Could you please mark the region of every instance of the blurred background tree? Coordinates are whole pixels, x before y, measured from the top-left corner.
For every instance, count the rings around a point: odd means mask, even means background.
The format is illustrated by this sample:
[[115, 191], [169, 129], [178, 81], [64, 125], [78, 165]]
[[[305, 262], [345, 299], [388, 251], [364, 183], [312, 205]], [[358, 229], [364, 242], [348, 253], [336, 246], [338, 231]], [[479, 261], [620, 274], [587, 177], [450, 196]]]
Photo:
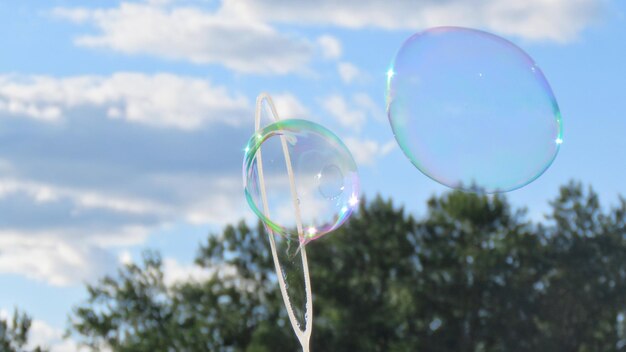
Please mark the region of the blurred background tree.
[[39, 345], [29, 349], [29, 335], [32, 324], [32, 319], [26, 314], [16, 309], [13, 314], [12, 319], [0, 318], [0, 351], [5, 352], [25, 352], [29, 351], [36, 352], [43, 352], [48, 351]]
[[[523, 209], [513, 209], [504, 196], [489, 196], [455, 191], [429, 199], [426, 216], [418, 220], [382, 198], [362, 202], [359, 213], [336, 232], [307, 247], [313, 284], [315, 315], [312, 350], [320, 351], [626, 351], [626, 200], [620, 197], [618, 206], [604, 209], [592, 189], [585, 190], [580, 184], [570, 183], [561, 189], [545, 222], [539, 223], [528, 220]], [[266, 233], [260, 223], [255, 231], [243, 222], [226, 228], [221, 235], [211, 235], [198, 252], [196, 263], [214, 274], [205, 282], [188, 282], [169, 287], [164, 283], [162, 263], [158, 253], [146, 253], [142, 264], [123, 267], [117, 276], [106, 277], [88, 288], [90, 298], [76, 307], [71, 315], [68, 333], [95, 350], [107, 347], [117, 351], [237, 351], [256, 352], [297, 351], [299, 346], [292, 332], [278, 289]]]

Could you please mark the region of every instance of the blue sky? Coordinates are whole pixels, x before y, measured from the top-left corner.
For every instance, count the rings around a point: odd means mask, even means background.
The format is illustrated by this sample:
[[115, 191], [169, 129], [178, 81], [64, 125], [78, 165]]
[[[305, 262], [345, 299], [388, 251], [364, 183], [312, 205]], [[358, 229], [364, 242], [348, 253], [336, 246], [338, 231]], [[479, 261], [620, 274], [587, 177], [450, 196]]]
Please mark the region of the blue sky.
[[281, 117], [306, 118], [329, 127], [347, 143], [358, 162], [364, 195], [388, 195], [419, 215], [428, 196], [447, 190], [416, 170], [395, 144], [384, 110], [386, 71], [395, 52], [409, 35], [425, 28], [442, 25], [470, 26], [499, 34], [519, 45], [535, 59], [551, 84], [563, 116], [565, 141], [552, 167], [537, 181], [508, 195], [515, 204], [529, 207], [531, 217], [541, 219], [559, 186], [573, 178], [593, 185], [607, 206], [626, 193], [626, 118], [626, 3], [606, 0], [452, 1], [405, 1], [386, 5], [377, 1], [307, 2], [274, 0], [212, 1], [195, 0], [109, 1], [38, 1], [0, 2], [0, 226], [0, 314], [7, 315], [17, 306], [35, 316], [34, 337], [60, 351], [76, 351], [72, 341], [60, 340], [71, 306], [86, 297], [83, 284], [113, 271], [121, 263], [137, 259], [147, 247], [163, 251], [169, 281], [208, 275], [191, 265], [198, 243], [227, 224], [252, 215], [244, 202], [241, 186], [242, 147], [253, 130], [253, 106], [256, 95], [265, 90], [274, 96]]

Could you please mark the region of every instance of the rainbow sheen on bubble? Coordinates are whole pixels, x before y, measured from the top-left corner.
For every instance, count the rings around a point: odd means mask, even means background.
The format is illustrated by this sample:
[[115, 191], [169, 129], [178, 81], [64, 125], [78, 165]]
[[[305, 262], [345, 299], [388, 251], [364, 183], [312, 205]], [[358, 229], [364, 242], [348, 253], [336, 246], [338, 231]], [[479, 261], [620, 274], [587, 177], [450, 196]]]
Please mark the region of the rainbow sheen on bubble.
[[[266, 226], [274, 232], [289, 238], [297, 239], [301, 243], [307, 243], [331, 232], [345, 222], [358, 205], [359, 183], [356, 164], [350, 152], [341, 140], [329, 130], [318, 124], [306, 120], [288, 119], [270, 124], [255, 133], [246, 145], [243, 169], [245, 195], [249, 205]], [[265, 185], [269, 216], [266, 216], [261, 194], [261, 182]], [[302, 236], [298, 236], [296, 206], [299, 208], [302, 226]], [[292, 187], [287, 168], [288, 163], [292, 166], [295, 191], [295, 198], [292, 192]], [[285, 158], [284, 147], [289, 151]], [[262, 162], [262, 176], [259, 167]]]
[[453, 188], [468, 190], [480, 189], [489, 193], [510, 191], [524, 186], [536, 179], [552, 164], [563, 140], [561, 115], [554, 95], [544, 75], [532, 58], [512, 43], [498, 36], [482, 31], [456, 27], [437, 27], [415, 34], [405, 41], [396, 55], [387, 74], [387, 112], [396, 140], [405, 154], [420, 171], [437, 182]]

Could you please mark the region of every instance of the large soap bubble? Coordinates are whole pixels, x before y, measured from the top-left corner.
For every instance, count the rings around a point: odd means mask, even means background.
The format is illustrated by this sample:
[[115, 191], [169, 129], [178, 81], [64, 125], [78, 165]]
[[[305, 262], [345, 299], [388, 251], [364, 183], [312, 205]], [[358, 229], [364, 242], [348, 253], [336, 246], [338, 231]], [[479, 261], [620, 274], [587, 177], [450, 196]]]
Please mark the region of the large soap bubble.
[[432, 179], [450, 187], [470, 190], [476, 187], [488, 192], [503, 192], [520, 188], [536, 179], [548, 168], [556, 156], [562, 141], [562, 126], [559, 108], [549, 85], [541, 70], [527, 54], [509, 41], [492, 34], [477, 30], [454, 27], [440, 27], [417, 33], [405, 41], [396, 56], [388, 73], [387, 100], [387, 111], [394, 134], [402, 150], [417, 168]]
[[[322, 126], [308, 121], [292, 119], [275, 122], [258, 131], [249, 141], [245, 149], [244, 168], [244, 185], [246, 198], [253, 211], [272, 231], [305, 244], [326, 234], [340, 226], [350, 215], [358, 204], [359, 185], [355, 161], [347, 148], [339, 138]], [[261, 192], [265, 192], [268, 204], [264, 206]]]

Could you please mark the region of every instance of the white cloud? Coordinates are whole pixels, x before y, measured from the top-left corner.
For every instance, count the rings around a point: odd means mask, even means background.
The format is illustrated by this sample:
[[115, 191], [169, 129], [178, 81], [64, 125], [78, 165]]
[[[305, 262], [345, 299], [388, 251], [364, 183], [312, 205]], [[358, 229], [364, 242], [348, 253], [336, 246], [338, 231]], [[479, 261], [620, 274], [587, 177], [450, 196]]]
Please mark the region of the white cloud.
[[340, 57], [342, 53], [342, 48], [341, 44], [339, 40], [333, 36], [329, 35], [323, 35], [318, 38], [317, 41], [322, 51], [323, 57], [329, 59], [335, 59]]
[[321, 103], [323, 108], [341, 124], [346, 127], [359, 128], [362, 126], [366, 119], [366, 112], [358, 109], [353, 109], [345, 99], [340, 95], [334, 94], [336, 95], [331, 95], [323, 99]]
[[337, 71], [341, 79], [344, 83], [349, 84], [353, 83], [357, 78], [363, 74], [359, 68], [353, 64], [348, 62], [340, 62], [337, 66]]
[[172, 208], [174, 212], [163, 218], [167, 220], [180, 219], [195, 224], [229, 224], [244, 218], [251, 219], [251, 214], [248, 210], [244, 197], [240, 169], [238, 168], [235, 174], [225, 177], [218, 177], [209, 174], [191, 175], [172, 175], [155, 178], [155, 183], [153, 187], [158, 188], [162, 183], [162, 187], [173, 188], [172, 192], [175, 196], [175, 204]]
[[391, 140], [382, 145], [381, 146], [380, 151], [380, 155], [383, 156], [387, 155], [397, 147], [397, 143], [395, 139], [394, 139], [392, 140]]
[[385, 156], [391, 152], [397, 145], [395, 140], [392, 140], [386, 143], [382, 144], [376, 141], [367, 139], [361, 139], [350, 137], [345, 139], [346, 144], [358, 165], [364, 166], [372, 166], [380, 158]]
[[25, 115], [39, 120], [46, 121], [54, 121], [58, 120], [61, 114], [60, 110], [56, 107], [40, 107], [33, 105], [27, 105], [23, 104], [19, 101], [14, 100], [9, 102], [1, 101], [0, 99], [0, 110], [6, 111], [13, 114], [18, 115]]
[[[69, 338], [64, 338], [64, 333], [62, 329], [56, 328], [41, 320], [33, 319], [32, 322], [29, 333], [27, 348], [29, 349], [33, 349], [37, 346], [48, 348], [50, 352], [78, 352], [87, 351], [88, 349], [80, 346], [76, 342]], [[6, 320], [9, 326], [12, 327], [13, 314], [4, 309], [0, 309], [0, 319]]]
[[275, 105], [278, 114], [281, 119], [304, 118], [309, 115], [309, 110], [299, 101], [297, 97], [290, 93], [286, 93], [273, 94], [272, 99]]
[[48, 347], [50, 352], [79, 352], [88, 351], [88, 348], [79, 346], [75, 341], [70, 338], [64, 338], [64, 333], [63, 329], [56, 328], [41, 320], [34, 319], [32, 323], [29, 340], [29, 344], [30, 348], [34, 348], [36, 346], [43, 346]]
[[171, 258], [165, 258], [163, 261], [163, 265], [164, 281], [167, 286], [170, 287], [178, 283], [191, 281], [194, 282], [201, 282], [209, 279], [215, 274], [215, 270], [210, 270], [194, 264], [184, 265]]
[[118, 260], [121, 265], [127, 265], [132, 263], [133, 261], [133, 257], [129, 250], [122, 250], [118, 255]]
[[386, 114], [382, 107], [371, 98], [368, 94], [364, 93], [357, 93], [353, 95], [353, 101], [355, 105], [361, 109], [368, 112], [370, 116], [372, 116], [374, 120], [381, 122], [382, 121], [386, 121]]
[[39, 281], [44, 281], [54, 286], [65, 286], [78, 283], [92, 282], [99, 277], [110, 272], [114, 269], [114, 261], [109, 252], [101, 248], [80, 241], [76, 235], [71, 241], [64, 234], [46, 233], [39, 234], [1, 231], [0, 236], [0, 273], [24, 275], [29, 278]]
[[76, 205], [76, 210], [95, 208], [111, 210], [111, 211], [138, 214], [150, 214], [159, 215], [172, 211], [165, 206], [146, 200], [117, 197], [107, 194], [103, 194], [94, 190], [83, 190], [59, 187], [33, 182], [0, 178], [0, 199], [16, 193], [22, 193], [26, 194], [34, 199], [35, 203], [41, 203], [56, 202], [62, 199], [66, 199]]
[[538, 0], [516, 1], [485, 0], [471, 1], [462, 0], [440, 1], [432, 0], [420, 1], [404, 0], [391, 3], [373, 0], [351, 0], [338, 2], [331, 0], [309, 2], [278, 0], [225, 0], [224, 9], [240, 15], [272, 22], [280, 22], [301, 25], [331, 25], [356, 29], [365, 28], [380, 28], [390, 30], [418, 30], [430, 27], [455, 25], [482, 28], [506, 35], [513, 35], [532, 40], [549, 40], [562, 42], [572, 40], [583, 30], [601, 16], [607, 2], [603, 0]]
[[76, 45], [93, 48], [106, 48], [128, 54], [148, 54], [169, 59], [189, 61], [198, 64], [219, 64], [236, 71], [245, 73], [282, 74], [303, 70], [314, 53], [314, 45], [305, 39], [281, 33], [267, 24], [249, 17], [242, 17], [235, 13], [219, 11], [211, 12], [191, 7], [172, 7], [153, 2], [145, 3], [133, 3], [123, 2], [117, 8], [101, 9], [73, 8], [57, 8], [52, 12], [57, 17], [80, 23], [87, 23], [96, 27], [99, 32], [93, 35], [81, 35], [75, 39]]
[[0, 111], [16, 116], [24, 116], [50, 122], [60, 121], [68, 110], [84, 106], [94, 106], [104, 108], [109, 118], [126, 120], [132, 122], [162, 127], [171, 127], [189, 130], [200, 127], [204, 124], [221, 123], [236, 125], [248, 114], [250, 108], [246, 98], [239, 96], [233, 96], [223, 87], [214, 86], [206, 80], [169, 74], [158, 74], [150, 75], [135, 73], [117, 73], [111, 76], [80, 76], [64, 78], [55, 78], [47, 76], [0, 76]]
[[[118, 261], [116, 254], [122, 247], [143, 244], [150, 234], [168, 224], [180, 221], [197, 224], [223, 225], [250, 216], [242, 195], [241, 170], [242, 147], [247, 139], [253, 113], [246, 98], [231, 94], [221, 87], [215, 87], [205, 80], [165, 74], [152, 75], [122, 73], [109, 76], [81, 76], [65, 78], [42, 76], [0, 76], [0, 118], [2, 122], [4, 138], [0, 169], [0, 273], [17, 274], [58, 286], [76, 285], [111, 271]], [[283, 94], [278, 97], [285, 110], [300, 114], [307, 111], [294, 96]], [[42, 121], [35, 111], [54, 109], [60, 113], [55, 119]], [[20, 111], [3, 108], [13, 103], [35, 109]], [[245, 118], [249, 119], [250, 125], [242, 125]]]
[[330, 95], [320, 100], [321, 107], [332, 116], [342, 125], [349, 128], [359, 130], [366, 121], [368, 116], [372, 116], [376, 121], [381, 121], [384, 116], [381, 108], [365, 93], [354, 93], [349, 101], [339, 94]]
[[[237, 271], [234, 266], [226, 265], [212, 266], [207, 268], [194, 264], [196, 263], [187, 264], [183, 264], [173, 258], [166, 257], [162, 261], [163, 280], [167, 287], [172, 287], [178, 284], [188, 282], [202, 282], [210, 279], [217, 275], [217, 277], [221, 279], [229, 277], [237, 276]], [[123, 251], [120, 255], [120, 264], [127, 265], [134, 263], [132, 256], [128, 251]]]
[[[15, 195], [24, 195], [34, 200], [28, 208], [32, 213], [33, 221], [37, 222], [38, 206], [45, 205], [38, 202], [44, 192], [54, 195], [42, 202], [60, 212], [59, 219], [54, 219], [52, 224], [44, 219], [41, 228], [23, 228], [20, 222], [4, 224], [0, 229], [0, 273], [17, 274], [39, 281], [44, 281], [55, 286], [66, 286], [90, 282], [112, 271], [120, 260], [127, 261], [132, 259], [125, 251], [116, 259], [112, 249], [142, 244], [151, 231], [178, 219], [197, 224], [214, 224], [231, 223], [247, 215], [239, 180], [225, 179], [201, 182], [192, 178], [182, 178], [176, 182], [180, 197], [184, 199], [171, 206], [158, 203], [158, 199], [140, 200], [116, 198], [89, 191], [60, 188], [49, 185], [39, 185], [31, 182], [5, 181], [0, 180], [0, 201], [10, 207]], [[90, 214], [105, 218], [93, 225]], [[120, 220], [111, 217], [110, 213], [123, 215]], [[196, 193], [198, 189], [205, 189], [208, 195]], [[86, 221], [81, 221], [81, 217], [87, 217]], [[200, 188], [194, 186], [202, 184]]]
[[[128, 262], [133, 259], [125, 251], [116, 258], [112, 251], [116, 248], [142, 244], [149, 235], [151, 228], [138, 226], [127, 226], [123, 224], [110, 224], [112, 231], [99, 231], [68, 224], [64, 227], [47, 230], [14, 230], [6, 229], [0, 230], [0, 273], [23, 275], [33, 280], [46, 282], [54, 286], [68, 286], [91, 282], [106, 274], [113, 272], [118, 261]], [[194, 203], [180, 209], [187, 221], [202, 224], [213, 222], [231, 221], [241, 218], [244, 209], [242, 202], [234, 201], [232, 196], [226, 198], [220, 195], [200, 204]], [[159, 223], [165, 223], [178, 217], [175, 213], [159, 219]], [[156, 229], [158, 224], [154, 224], [151, 229]]]
[[[117, 7], [92, 9], [59, 7], [53, 10], [54, 16], [76, 23], [96, 27], [96, 33], [80, 35], [74, 39], [77, 45], [90, 48], [102, 48], [133, 55], [146, 54], [173, 60], [181, 60], [199, 64], [218, 64], [238, 72], [265, 74], [285, 74], [295, 72], [308, 72], [307, 66], [317, 52], [326, 59], [336, 59], [342, 56], [342, 46], [338, 39], [330, 35], [323, 35], [313, 41], [297, 35], [276, 29], [272, 24], [283, 23], [300, 26], [335, 26], [355, 29], [372, 28], [387, 30], [422, 30], [429, 27], [454, 25], [485, 29], [503, 35], [520, 37], [526, 39], [565, 42], [575, 39], [582, 31], [600, 18], [605, 11], [608, 0], [529, 0], [524, 2], [491, 0], [468, 1], [464, 0], [438, 1], [430, 0], [417, 2], [408, 0], [390, 3], [371, 0], [360, 1], [354, 0], [338, 2], [330, 0], [311, 2], [276, 0], [226, 0], [214, 11], [168, 1], [122, 2]], [[15, 105], [10, 108], [18, 111], [31, 108], [30, 114], [53, 120], [56, 111], [37, 111], [30, 107]]]

